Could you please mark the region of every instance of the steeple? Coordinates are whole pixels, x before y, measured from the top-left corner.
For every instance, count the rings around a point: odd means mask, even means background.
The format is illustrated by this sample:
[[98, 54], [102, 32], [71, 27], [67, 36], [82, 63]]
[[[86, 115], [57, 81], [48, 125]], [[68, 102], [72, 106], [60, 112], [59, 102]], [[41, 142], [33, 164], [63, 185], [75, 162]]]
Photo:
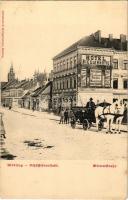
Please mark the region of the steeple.
[[15, 74], [13, 68], [13, 64], [11, 62], [10, 72], [9, 70], [8, 77], [8, 82], [15, 80]]

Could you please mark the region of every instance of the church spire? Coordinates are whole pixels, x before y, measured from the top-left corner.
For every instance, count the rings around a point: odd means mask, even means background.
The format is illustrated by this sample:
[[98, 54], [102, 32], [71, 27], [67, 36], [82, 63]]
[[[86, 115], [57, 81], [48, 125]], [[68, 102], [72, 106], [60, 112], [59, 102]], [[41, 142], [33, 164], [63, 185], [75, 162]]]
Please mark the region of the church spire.
[[15, 74], [13, 68], [13, 63], [11, 63], [10, 69], [8, 75], [8, 82], [15, 80]]

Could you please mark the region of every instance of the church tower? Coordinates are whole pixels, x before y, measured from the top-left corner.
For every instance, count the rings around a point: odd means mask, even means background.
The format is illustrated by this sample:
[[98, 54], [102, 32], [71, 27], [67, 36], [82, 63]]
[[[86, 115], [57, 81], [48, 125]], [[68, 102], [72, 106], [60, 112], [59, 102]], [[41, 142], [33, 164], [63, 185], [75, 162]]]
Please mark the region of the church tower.
[[8, 74], [8, 82], [15, 80], [15, 74], [13, 69], [13, 65], [11, 64], [10, 70]]

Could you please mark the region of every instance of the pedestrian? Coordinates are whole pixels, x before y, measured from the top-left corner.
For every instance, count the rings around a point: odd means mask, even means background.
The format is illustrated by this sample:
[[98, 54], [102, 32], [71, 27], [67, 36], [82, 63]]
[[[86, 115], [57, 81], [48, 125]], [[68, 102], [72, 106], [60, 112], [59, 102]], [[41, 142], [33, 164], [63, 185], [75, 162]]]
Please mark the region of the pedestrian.
[[67, 125], [68, 119], [68, 111], [67, 108], [64, 112], [64, 123], [66, 123]]
[[70, 121], [70, 114], [71, 110], [69, 108], [68, 110], [68, 116], [67, 121], [68, 125]]
[[63, 123], [61, 124], [63, 124], [64, 120], [64, 112], [63, 107], [60, 112], [60, 120], [59, 124]]

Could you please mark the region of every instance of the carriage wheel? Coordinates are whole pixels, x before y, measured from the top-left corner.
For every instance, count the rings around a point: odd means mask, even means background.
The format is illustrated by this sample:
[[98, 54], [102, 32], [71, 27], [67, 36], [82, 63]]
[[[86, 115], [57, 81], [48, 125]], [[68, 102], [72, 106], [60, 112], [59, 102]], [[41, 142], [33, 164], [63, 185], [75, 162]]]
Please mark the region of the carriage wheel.
[[88, 129], [88, 120], [87, 119], [83, 121], [83, 129], [86, 130]]

